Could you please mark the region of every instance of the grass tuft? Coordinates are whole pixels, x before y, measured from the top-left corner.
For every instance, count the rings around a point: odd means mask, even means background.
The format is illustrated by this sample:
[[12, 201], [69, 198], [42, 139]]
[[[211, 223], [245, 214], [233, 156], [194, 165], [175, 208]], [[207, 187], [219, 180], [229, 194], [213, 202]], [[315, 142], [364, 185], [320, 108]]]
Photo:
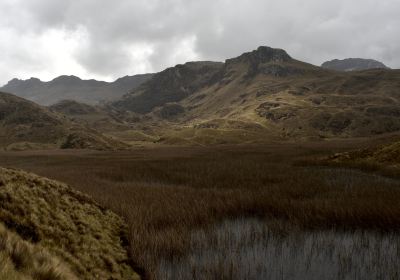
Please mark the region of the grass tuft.
[[74, 274], [68, 265], [39, 245], [34, 245], [22, 239], [17, 235], [9, 231], [2, 225], [0, 225], [0, 279], [24, 279], [47, 280], [70, 280], [79, 279]]

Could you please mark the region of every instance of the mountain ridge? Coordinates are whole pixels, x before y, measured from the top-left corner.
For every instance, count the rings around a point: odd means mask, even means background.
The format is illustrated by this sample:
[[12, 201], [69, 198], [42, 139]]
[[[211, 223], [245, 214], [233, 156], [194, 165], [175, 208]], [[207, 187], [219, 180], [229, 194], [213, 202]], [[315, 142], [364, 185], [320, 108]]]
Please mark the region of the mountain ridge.
[[[260, 47], [255, 50], [217, 64], [205, 76], [200, 70], [202, 65], [195, 62], [190, 64], [178, 65], [158, 73], [150, 80], [110, 105], [118, 110], [138, 113], [145, 116], [141, 124], [135, 125], [139, 130], [148, 127], [156, 127], [162, 139], [180, 139], [189, 140], [194, 143], [226, 142], [226, 134], [231, 135], [234, 142], [253, 141], [265, 141], [265, 139], [319, 139], [341, 137], [363, 137], [400, 130], [400, 121], [392, 116], [397, 116], [397, 107], [400, 102], [400, 71], [385, 69], [374, 69], [355, 72], [339, 72], [323, 68], [294, 59], [282, 49], [275, 49], [268, 47]], [[152, 98], [156, 98], [155, 102], [149, 102]]]
[[[283, 50], [262, 46], [254, 50], [221, 62], [199, 61], [176, 65], [153, 75], [137, 87], [131, 90], [119, 99], [94, 106], [85, 106], [77, 101], [73, 102], [61, 102], [49, 107], [54, 111], [66, 115], [71, 119], [128, 142], [142, 141], [163, 142], [168, 144], [191, 143], [195, 144], [261, 142], [272, 140], [315, 139], [361, 137], [400, 131], [400, 112], [398, 108], [400, 104], [400, 70], [380, 69], [346, 72], [334, 71], [297, 60]], [[76, 77], [61, 77], [60, 80], [73, 80], [79, 82]], [[124, 84], [129, 77], [124, 77], [116, 81]]]
[[15, 78], [9, 81], [7, 84], [0, 88], [0, 91], [8, 92], [42, 105], [51, 105], [66, 99], [73, 99], [79, 102], [91, 104], [95, 104], [120, 98], [124, 94], [130, 90], [139, 86], [144, 82], [151, 78], [153, 74], [138, 74], [140, 75], [127, 76], [120, 78], [112, 82], [107, 82], [91, 79], [85, 80], [73, 75], [61, 75], [48, 82], [44, 82], [37, 78], [32, 78], [25, 80]]

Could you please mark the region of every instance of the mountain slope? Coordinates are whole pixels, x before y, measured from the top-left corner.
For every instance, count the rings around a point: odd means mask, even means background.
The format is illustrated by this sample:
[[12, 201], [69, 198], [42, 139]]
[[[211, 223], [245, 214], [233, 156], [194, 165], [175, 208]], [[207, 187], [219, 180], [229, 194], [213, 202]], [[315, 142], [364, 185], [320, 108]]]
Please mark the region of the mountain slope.
[[8, 92], [42, 105], [50, 105], [65, 99], [70, 99], [89, 104], [96, 104], [102, 101], [108, 101], [118, 99], [124, 94], [140, 85], [144, 82], [151, 78], [152, 74], [144, 74], [142, 75], [128, 76], [118, 79], [111, 83], [93, 80], [81, 80], [80, 78], [73, 76], [60, 76], [48, 82], [43, 82], [35, 78], [24, 80], [13, 79], [0, 89], [0, 91]]
[[123, 148], [124, 144], [103, 135], [92, 129], [87, 128], [74, 122], [69, 120], [63, 115], [54, 113], [45, 108], [34, 103], [12, 95], [0, 92], [0, 148], [14, 149], [45, 148], [55, 148], [59, 147], [68, 148], [83, 148], [104, 149]]
[[[284, 50], [265, 47], [261, 47], [256, 50], [228, 60], [224, 63], [207, 64], [203, 72], [201, 64], [179, 65], [157, 74], [139, 88], [126, 95], [119, 101], [112, 104], [115, 108], [145, 114], [143, 127], [151, 127], [158, 126], [158, 132], [162, 139], [169, 143], [191, 142], [205, 144], [209, 143], [244, 142], [264, 141], [268, 139], [288, 139], [350, 137], [367, 136], [400, 130], [399, 106], [400, 102], [400, 70], [377, 69], [357, 72], [338, 72], [322, 68], [293, 59]], [[194, 71], [192, 65], [197, 65]]]
[[341, 60], [335, 59], [331, 61], [324, 62], [321, 66], [323, 68], [339, 71], [356, 71], [374, 69], [389, 69], [388, 67], [381, 62], [372, 59], [352, 58], [347, 58], [349, 59], [345, 59]]
[[[10, 269], [10, 273], [22, 274], [35, 273], [33, 279], [140, 279], [129, 264], [127, 252], [122, 243], [126, 229], [121, 218], [110, 211], [102, 208], [85, 195], [73, 190], [67, 185], [33, 175], [25, 172], [0, 168], [0, 222], [7, 228], [6, 233], [0, 225], [0, 237], [5, 243], [0, 242], [0, 269], [5, 261], [16, 264], [14, 269]], [[45, 268], [45, 263], [53, 265]], [[75, 275], [69, 275], [69, 270]], [[29, 278], [16, 278], [20, 279], [31, 279]], [[8, 259], [6, 254], [10, 255]], [[61, 265], [58, 260], [62, 261]]]
[[113, 105], [118, 108], [139, 113], [148, 113], [156, 107], [169, 102], [177, 102], [189, 96], [201, 88], [207, 85], [211, 82], [214, 75], [220, 70], [222, 63], [212, 62], [190, 62], [183, 65], [179, 65], [167, 69], [154, 75], [152, 79], [145, 83], [137, 89], [126, 95], [125, 95], [123, 99], [114, 103]]
[[[60, 113], [68, 117], [72, 120], [103, 133], [114, 136], [114, 138], [120, 139], [124, 141], [133, 142], [137, 141], [142, 142], [142, 140], [151, 140], [151, 136], [147, 136], [140, 132], [135, 130], [135, 126], [142, 121], [143, 116], [132, 112], [121, 112], [106, 106], [94, 106], [70, 100], [63, 100], [49, 107], [52, 112]], [[127, 137], [123, 137], [126, 132]]]

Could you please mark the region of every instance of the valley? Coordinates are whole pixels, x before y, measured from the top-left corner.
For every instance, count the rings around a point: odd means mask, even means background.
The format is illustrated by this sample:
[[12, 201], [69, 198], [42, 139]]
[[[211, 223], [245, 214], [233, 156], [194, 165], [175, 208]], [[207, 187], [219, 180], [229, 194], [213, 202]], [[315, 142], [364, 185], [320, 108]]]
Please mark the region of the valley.
[[[374, 68], [360, 71], [335, 71], [296, 60], [282, 49], [261, 47], [222, 62], [199, 61], [180, 64], [149, 76], [137, 84], [109, 99], [97, 89], [87, 91], [96, 96], [96, 101], [65, 94], [62, 100], [55, 89], [41, 83], [38, 91], [27, 89], [29, 99], [41, 98], [40, 105], [10, 93], [0, 92], [0, 216], [0, 276], [42, 279], [85, 279], [270, 279], [320, 279], [329, 269], [331, 279], [394, 279], [398, 276], [400, 207], [400, 145], [400, 70]], [[68, 83], [72, 80], [82, 85], [88, 82], [75, 77], [63, 77], [67, 91], [81, 91]], [[1, 242], [17, 247], [33, 260], [26, 260]], [[56, 96], [48, 98], [40, 93], [48, 87]], [[50, 278], [40, 278], [39, 273], [48, 274]]]
[[400, 0], [309, 1], [235, 0], [188, 1], [164, 0], [106, 1], [2, 0], [0, 8], [0, 280], [387, 280], [400, 280], [400, 36]]

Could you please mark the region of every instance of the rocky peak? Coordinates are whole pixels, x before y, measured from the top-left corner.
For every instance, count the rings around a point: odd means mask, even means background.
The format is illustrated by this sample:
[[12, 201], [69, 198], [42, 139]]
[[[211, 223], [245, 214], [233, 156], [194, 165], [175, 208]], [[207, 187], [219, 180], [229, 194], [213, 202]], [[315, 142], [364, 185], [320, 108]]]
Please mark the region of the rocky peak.
[[[292, 75], [301, 74], [304, 72], [303, 66], [295, 67], [296, 62], [285, 50], [272, 48], [270, 47], [262, 46], [251, 52], [245, 53], [238, 57], [226, 60], [225, 71], [230, 77], [233, 72], [239, 73], [240, 75], [244, 74], [244, 80], [248, 80], [260, 74], [278, 77], [284, 77]], [[244, 65], [248, 68], [243, 73], [243, 65]], [[226, 74], [224, 79], [227, 79]], [[238, 65], [242, 66], [237, 67]]]
[[15, 78], [11, 80], [2, 88], [2, 90], [12, 92], [16, 89], [21, 88], [31, 88], [41, 83], [41, 82], [42, 81], [37, 78], [32, 78], [25, 80]]
[[23, 83], [30, 83], [30, 84], [42, 82], [39, 79], [35, 78], [32, 77], [32, 78], [25, 80], [23, 80], [15, 78], [9, 81], [6, 85], [7, 86], [17, 86]]
[[226, 62], [227, 64], [234, 63], [241, 63], [245, 62], [252, 64], [275, 63], [279, 63], [291, 61], [292, 59], [287, 53], [286, 51], [281, 49], [277, 49], [265, 46], [260, 46], [258, 49], [251, 52], [244, 53], [238, 57], [232, 59], [228, 59]]
[[50, 83], [57, 84], [63, 84], [78, 83], [83, 81], [78, 77], [72, 75], [70, 76], [66, 75], [62, 75], [52, 80]]
[[341, 60], [336, 59], [329, 61], [326, 62], [321, 65], [321, 67], [332, 70], [341, 71], [356, 71], [372, 69], [389, 69], [388, 67], [381, 62], [372, 59], [352, 58], [349, 58]]

